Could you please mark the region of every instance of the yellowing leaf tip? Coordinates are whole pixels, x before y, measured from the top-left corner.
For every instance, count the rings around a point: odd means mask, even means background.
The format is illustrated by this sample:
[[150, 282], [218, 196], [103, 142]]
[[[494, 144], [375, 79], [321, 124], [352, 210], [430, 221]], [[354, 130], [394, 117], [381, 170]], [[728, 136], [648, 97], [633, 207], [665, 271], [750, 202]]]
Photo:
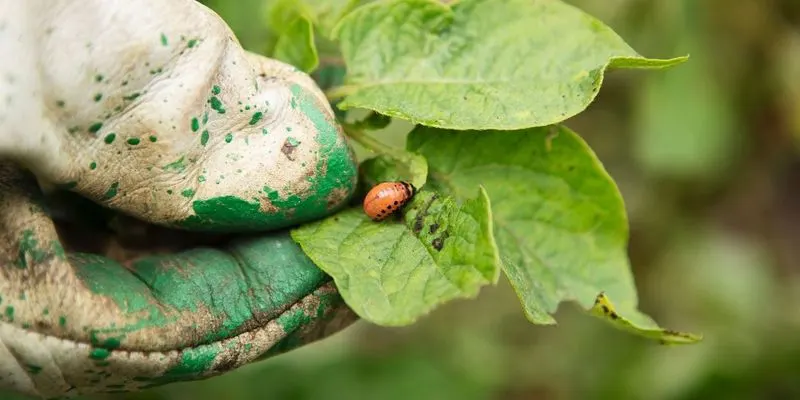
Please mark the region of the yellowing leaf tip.
[[589, 310], [590, 314], [600, 318], [610, 323], [617, 328], [623, 330], [648, 338], [657, 340], [664, 345], [693, 344], [702, 340], [703, 336], [686, 332], [682, 332], [659, 328], [655, 329], [639, 327], [626, 319], [617, 312], [611, 301], [604, 292], [600, 292], [596, 298], [593, 307]]

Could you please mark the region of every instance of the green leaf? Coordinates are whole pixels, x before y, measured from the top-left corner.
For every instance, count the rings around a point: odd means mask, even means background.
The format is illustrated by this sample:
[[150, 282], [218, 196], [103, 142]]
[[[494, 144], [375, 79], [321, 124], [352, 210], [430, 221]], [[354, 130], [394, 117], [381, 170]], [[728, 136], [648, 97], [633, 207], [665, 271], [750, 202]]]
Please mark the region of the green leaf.
[[665, 344], [691, 344], [702, 340], [703, 336], [690, 333], [680, 332], [664, 329], [638, 326], [625, 318], [618, 313], [612, 303], [604, 293], [600, 293], [596, 298], [595, 303], [590, 310], [590, 314], [610, 322], [614, 326], [619, 329], [648, 338], [658, 340]]
[[368, 130], [380, 130], [385, 128], [392, 122], [391, 117], [389, 117], [373, 111], [369, 113], [367, 117], [355, 123], [355, 127]]
[[356, 7], [367, 2], [363, 0], [302, 0], [295, 3], [304, 4], [310, 15], [314, 17], [311, 19], [323, 36], [330, 37], [335, 26], [345, 15]]
[[278, 38], [271, 57], [288, 63], [307, 73], [312, 71], [319, 65], [319, 60], [314, 41], [313, 27], [310, 21], [303, 17], [296, 17], [294, 21], [287, 26], [285, 31]]
[[400, 153], [384, 154], [368, 159], [361, 163], [360, 167], [361, 177], [360, 182], [363, 182], [366, 187], [371, 187], [380, 182], [393, 181], [404, 181], [413, 184], [417, 189], [421, 189], [427, 180], [428, 168], [427, 162], [425, 158], [416, 154], [405, 152]]
[[307, 18], [317, 29], [320, 34], [325, 37], [330, 37], [334, 27], [345, 15], [356, 7], [360, 5], [368, 3], [368, 1], [362, 0], [274, 0], [268, 3], [267, 12], [267, 20], [271, 29], [277, 32], [286, 32], [288, 25], [295, 17], [300, 16]]
[[596, 19], [571, 6], [558, 1], [508, 0], [461, 0], [450, 6], [431, 0], [391, 0], [375, 2], [352, 11], [337, 25], [334, 34], [340, 41], [348, 72], [345, 85], [330, 92], [330, 97], [344, 97], [340, 108], [364, 108], [424, 125], [453, 129], [515, 129], [548, 125], [564, 120], [584, 110], [595, 97], [601, 86], [606, 67], [637, 68], [666, 67], [684, 62], [685, 58], [659, 60], [643, 58], [609, 28]]
[[311, 20], [312, 18], [302, 3], [295, 0], [275, 0], [267, 3], [266, 14], [267, 24], [271, 30], [279, 35], [287, 32], [292, 24], [297, 18], [302, 17]]
[[478, 196], [458, 204], [451, 198], [424, 190], [419, 192], [403, 211], [399, 218], [373, 222], [359, 209], [348, 209], [324, 220], [293, 229], [292, 236], [315, 263], [333, 278], [346, 303], [361, 317], [376, 324], [387, 326], [408, 325], [446, 301], [458, 298], [474, 298], [482, 286], [496, 283], [500, 271], [498, 251], [494, 240], [489, 198], [484, 190], [476, 185], [472, 190], [478, 189]]
[[551, 315], [562, 301], [575, 300], [585, 309], [591, 309], [598, 293], [605, 293], [619, 303], [619, 313], [640, 329], [657, 329], [655, 323], [637, 310], [637, 295], [627, 256], [628, 225], [623, 201], [614, 183], [592, 151], [580, 137], [565, 127], [534, 128], [516, 131], [449, 131], [419, 126], [408, 137], [408, 149], [426, 157], [429, 165], [429, 177], [425, 187], [463, 199], [475, 185], [483, 185], [493, 200], [492, 208], [496, 241], [501, 251], [504, 271], [522, 303], [528, 320], [538, 324], [551, 324], [555, 322]]

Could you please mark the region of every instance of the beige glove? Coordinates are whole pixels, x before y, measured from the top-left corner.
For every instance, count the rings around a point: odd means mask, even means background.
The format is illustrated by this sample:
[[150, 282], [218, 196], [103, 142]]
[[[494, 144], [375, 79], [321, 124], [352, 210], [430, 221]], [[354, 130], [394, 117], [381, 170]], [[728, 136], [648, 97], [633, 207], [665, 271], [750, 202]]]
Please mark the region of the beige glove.
[[[204, 378], [285, 351], [333, 333], [355, 320], [325, 276], [282, 229], [328, 215], [346, 203], [356, 188], [356, 162], [325, 98], [310, 77], [285, 64], [245, 52], [219, 16], [193, 0], [25, 0], [0, 0], [0, 205], [0, 386], [29, 394], [56, 397], [98, 392], [137, 390], [176, 381]], [[131, 235], [136, 219], [149, 223], [144, 234]], [[137, 236], [135, 252], [120, 239]], [[110, 220], [116, 220], [117, 233], [104, 230]], [[188, 231], [215, 233], [213, 237], [194, 235]], [[72, 198], [53, 188], [73, 192]]]

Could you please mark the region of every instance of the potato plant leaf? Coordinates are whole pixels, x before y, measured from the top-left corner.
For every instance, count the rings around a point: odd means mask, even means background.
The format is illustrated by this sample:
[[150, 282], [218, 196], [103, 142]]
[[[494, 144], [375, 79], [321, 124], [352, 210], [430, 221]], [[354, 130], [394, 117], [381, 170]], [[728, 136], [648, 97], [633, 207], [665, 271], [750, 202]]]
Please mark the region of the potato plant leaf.
[[266, 24], [271, 31], [275, 32], [278, 36], [288, 30], [292, 22], [299, 17], [303, 17], [310, 20], [311, 18], [306, 7], [300, 2], [293, 0], [275, 0], [266, 3]]
[[350, 11], [359, 5], [368, 2], [363, 0], [292, 0], [297, 4], [305, 8], [312, 19], [312, 21], [322, 35], [326, 37], [330, 37], [335, 25]]
[[462, 0], [449, 5], [433, 0], [383, 0], [364, 5], [347, 14], [336, 27], [333, 34], [339, 41], [348, 72], [344, 86], [328, 91], [331, 98], [343, 97], [340, 108], [365, 108], [423, 125], [452, 129], [496, 129], [509, 130], [548, 125], [562, 121], [583, 111], [594, 99], [600, 89], [606, 68], [654, 68], [671, 66], [682, 62], [687, 58], [649, 59], [640, 55], [606, 25], [576, 8], [556, 0]]
[[651, 328], [638, 326], [628, 320], [618, 313], [608, 297], [604, 293], [600, 293], [596, 298], [595, 303], [590, 310], [590, 314], [605, 320], [617, 328], [628, 332], [652, 339], [658, 340], [664, 344], [693, 344], [703, 339], [702, 335], [657, 328]]
[[471, 191], [479, 193], [477, 197], [467, 199], [460, 204], [449, 197], [423, 190], [418, 193], [400, 215], [380, 222], [371, 221], [360, 208], [348, 209], [326, 219], [294, 229], [291, 234], [310, 258], [323, 270], [333, 278], [346, 303], [361, 317], [376, 324], [387, 326], [409, 325], [439, 305], [453, 299], [475, 297], [482, 286], [496, 283], [499, 276], [500, 262], [494, 238], [489, 198], [483, 189], [476, 185]]
[[391, 122], [391, 117], [380, 114], [373, 111], [369, 113], [366, 117], [361, 120], [356, 122], [355, 125], [356, 127], [367, 130], [380, 130], [386, 128]]
[[315, 45], [313, 27], [310, 21], [304, 17], [295, 17], [278, 38], [273, 51], [272, 57], [278, 60], [286, 62], [307, 73], [316, 69], [319, 63], [319, 57]]
[[360, 183], [363, 183], [365, 187], [371, 187], [379, 182], [399, 180], [409, 182], [418, 189], [422, 188], [426, 181], [428, 172], [428, 166], [425, 158], [416, 154], [405, 152], [391, 154], [385, 153], [363, 161], [360, 166]]
[[[514, 131], [457, 131], [418, 126], [409, 135], [407, 148], [427, 158], [430, 173], [425, 187], [464, 200], [476, 185], [482, 185], [493, 200], [492, 210], [496, 240], [502, 256], [502, 268], [521, 301], [526, 315], [535, 324], [551, 324], [555, 322], [551, 315], [562, 301], [574, 300], [587, 310], [591, 310], [599, 292], [619, 303], [616, 315], [624, 317], [632, 331], [652, 336], [659, 328], [651, 319], [637, 310], [637, 295], [626, 252], [628, 233], [627, 219], [622, 198], [616, 186], [586, 143], [575, 133], [564, 127], [555, 126]], [[662, 330], [657, 339], [668, 341], [672, 337]]]

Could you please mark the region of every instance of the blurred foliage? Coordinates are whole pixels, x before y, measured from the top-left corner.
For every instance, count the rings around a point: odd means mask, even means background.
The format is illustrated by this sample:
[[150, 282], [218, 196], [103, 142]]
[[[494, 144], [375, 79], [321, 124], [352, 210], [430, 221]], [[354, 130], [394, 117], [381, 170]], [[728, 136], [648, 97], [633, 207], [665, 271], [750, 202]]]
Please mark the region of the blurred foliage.
[[[700, 345], [667, 348], [620, 332], [565, 305], [559, 312], [557, 326], [534, 326], [527, 322], [507, 281], [483, 291], [478, 300], [460, 301], [442, 307], [412, 327], [389, 329], [362, 323], [321, 342], [207, 381], [177, 384], [141, 393], [93, 398], [149, 400], [214, 399], [402, 399], [414, 397], [422, 399], [707, 399], [800, 398], [800, 262], [800, 30], [800, 3], [796, 0], [571, 0], [573, 4], [606, 22], [639, 51], [655, 57], [691, 53], [689, 63], [657, 73], [620, 71], [610, 74], [596, 101], [585, 112], [566, 122], [589, 142], [623, 191], [631, 223], [630, 253], [643, 310], [667, 326], [680, 326], [706, 336]], [[209, 0], [204, 2], [228, 21], [245, 48], [268, 55], [275, 41], [267, 25], [266, 0]], [[402, 137], [387, 137], [387, 143], [402, 145]], [[405, 124], [394, 122], [400, 135], [409, 129]], [[324, 43], [320, 62], [325, 65]]]

